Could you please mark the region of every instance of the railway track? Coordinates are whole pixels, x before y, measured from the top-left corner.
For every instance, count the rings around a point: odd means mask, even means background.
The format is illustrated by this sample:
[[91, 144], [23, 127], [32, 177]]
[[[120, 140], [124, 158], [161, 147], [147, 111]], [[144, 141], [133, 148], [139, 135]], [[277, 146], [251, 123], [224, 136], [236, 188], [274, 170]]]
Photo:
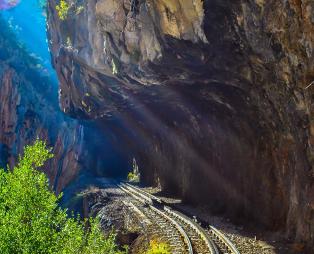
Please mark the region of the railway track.
[[170, 217], [166, 215], [166, 213], [160, 210], [154, 206], [150, 204], [148, 204], [149, 200], [143, 195], [135, 192], [132, 188], [121, 185], [118, 186], [135, 200], [129, 203], [138, 208], [140, 212], [146, 216], [149, 220], [154, 222], [154, 223], [158, 228], [156, 233], [162, 238], [162, 240], [166, 241], [169, 245], [173, 254], [193, 254], [191, 243], [187, 235], [180, 225]]
[[[210, 226], [208, 232], [192, 219], [185, 215], [166, 206], [164, 206], [162, 200], [128, 183], [123, 183], [119, 185], [122, 190], [132, 196], [138, 204], [146, 209], [145, 213], [152, 221], [156, 221], [160, 227], [161, 231], [166, 232], [166, 240], [170, 243], [170, 247], [172, 247], [172, 253], [174, 254], [178, 253], [182, 254], [186, 253], [191, 254], [240, 254], [235, 247], [224, 234], [214, 227]], [[175, 234], [173, 231], [175, 228]]]

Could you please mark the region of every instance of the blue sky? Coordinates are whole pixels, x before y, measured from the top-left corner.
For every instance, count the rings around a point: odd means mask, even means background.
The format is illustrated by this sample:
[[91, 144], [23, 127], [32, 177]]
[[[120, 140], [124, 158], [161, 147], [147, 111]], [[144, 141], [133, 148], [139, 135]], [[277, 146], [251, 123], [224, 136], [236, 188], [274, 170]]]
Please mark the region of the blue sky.
[[54, 72], [51, 65], [50, 60], [50, 54], [48, 50], [47, 38], [46, 33], [46, 21], [45, 12], [38, 2], [41, 0], [21, 0], [21, 2], [15, 7], [9, 10], [3, 11], [0, 10], [0, 12], [10, 26], [15, 32], [19, 41], [20, 42], [25, 45], [25, 46], [31, 55], [39, 59], [43, 67], [41, 71], [44, 75], [47, 74], [54, 76]]

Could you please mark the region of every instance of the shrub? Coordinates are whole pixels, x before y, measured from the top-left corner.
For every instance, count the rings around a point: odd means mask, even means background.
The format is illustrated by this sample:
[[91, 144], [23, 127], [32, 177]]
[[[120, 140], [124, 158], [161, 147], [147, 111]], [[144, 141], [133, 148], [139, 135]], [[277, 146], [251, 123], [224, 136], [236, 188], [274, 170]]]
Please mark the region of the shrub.
[[140, 181], [139, 177], [140, 176], [136, 174], [133, 172], [129, 172], [127, 177], [128, 181], [133, 182], [139, 182]]
[[135, 158], [133, 158], [133, 167], [131, 172], [129, 172], [127, 177], [128, 181], [133, 182], [140, 182], [140, 174], [138, 165]]
[[56, 9], [59, 17], [61, 20], [65, 20], [67, 17], [69, 12], [70, 6], [65, 0], [60, 0], [59, 5], [56, 5]]
[[149, 247], [146, 253], [144, 254], [171, 254], [170, 249], [168, 245], [168, 244], [156, 241], [157, 240], [151, 240], [150, 243]]
[[66, 20], [69, 15], [79, 15], [84, 10], [84, 6], [82, 5], [77, 6], [77, 1], [73, 0], [69, 2], [68, 2], [65, 0], [60, 0], [59, 4], [55, 6], [59, 17], [62, 20]]
[[58, 204], [61, 194], [57, 197], [50, 189], [47, 177], [36, 168], [43, 166], [46, 161], [53, 157], [49, 149], [47, 149], [44, 142], [37, 140], [33, 145], [25, 147], [23, 157], [20, 156], [18, 165], [12, 170], [6, 171], [0, 168], [0, 253], [3, 254], [75, 254], [79, 253], [94, 254], [101, 254], [106, 253], [110, 254], [123, 253], [118, 251], [115, 241], [115, 235], [112, 234], [105, 238], [101, 231], [99, 224], [98, 219], [86, 219], [84, 222], [77, 218], [69, 218], [65, 210], [59, 207]]

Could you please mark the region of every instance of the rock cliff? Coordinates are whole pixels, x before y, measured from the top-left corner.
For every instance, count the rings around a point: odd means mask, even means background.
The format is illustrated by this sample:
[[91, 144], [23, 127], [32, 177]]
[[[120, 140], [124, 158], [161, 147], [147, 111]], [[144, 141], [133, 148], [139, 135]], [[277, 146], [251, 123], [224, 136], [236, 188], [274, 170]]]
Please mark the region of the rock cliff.
[[59, 109], [58, 111], [57, 97], [54, 91], [56, 86], [49, 77], [41, 74], [39, 63], [32, 57], [27, 52], [18, 42], [8, 26], [7, 23], [0, 19], [1, 34], [0, 37], [0, 46], [1, 50], [0, 59], [0, 117], [1, 121], [0, 130], [0, 138], [1, 166], [4, 167], [8, 164], [11, 168], [17, 161], [18, 155], [22, 153], [24, 146], [31, 143], [37, 138], [45, 140], [52, 150], [55, 155], [54, 159], [50, 160], [44, 169], [50, 179], [52, 187], [58, 192], [76, 176], [81, 168], [78, 157], [81, 153], [81, 147], [84, 143], [82, 126], [76, 121], [62, 115]]
[[126, 159], [122, 159], [122, 154], [119, 149], [111, 146], [110, 133], [99, 133], [92, 123], [81, 122], [66, 116], [60, 110], [58, 104], [57, 85], [52, 76], [47, 76], [43, 71], [39, 61], [30, 55], [17, 39], [9, 26], [0, 16], [0, 117], [1, 121], [0, 130], [0, 167], [13, 166], [17, 161], [18, 155], [22, 153], [24, 146], [33, 142], [37, 138], [45, 140], [55, 156], [47, 164], [43, 170], [47, 173], [52, 187], [58, 192], [62, 190], [79, 175], [83, 177], [85, 173], [97, 175], [120, 175], [126, 172]]
[[60, 105], [63, 111], [75, 117], [96, 120], [101, 128], [110, 129], [117, 141], [135, 156], [140, 166], [143, 182], [160, 184], [164, 190], [182, 196], [186, 201], [210, 204], [215, 211], [229, 214], [236, 218], [248, 218], [268, 228], [285, 232], [287, 236], [310, 246], [314, 246], [314, 178], [313, 157], [314, 127], [313, 123], [314, 39], [314, 2], [309, 0], [224, 0], [106, 0], [70, 1], [70, 9], [66, 20], [60, 20], [55, 8], [58, 0], [49, 0], [48, 11], [49, 39], [54, 63], [60, 82]]

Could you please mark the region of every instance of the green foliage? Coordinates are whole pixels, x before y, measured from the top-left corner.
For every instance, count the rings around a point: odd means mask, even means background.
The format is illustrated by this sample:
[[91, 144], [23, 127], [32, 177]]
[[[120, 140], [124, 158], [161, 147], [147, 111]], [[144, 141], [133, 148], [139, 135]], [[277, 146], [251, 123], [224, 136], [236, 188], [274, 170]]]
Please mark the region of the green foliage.
[[129, 172], [127, 177], [128, 181], [133, 182], [139, 182], [139, 176], [132, 172]]
[[129, 172], [127, 177], [128, 181], [133, 182], [140, 182], [140, 175], [139, 168], [138, 166], [135, 158], [133, 158], [133, 167], [131, 172]]
[[65, 20], [68, 16], [69, 11], [70, 9], [70, 5], [64, 0], [60, 0], [59, 4], [57, 6], [56, 4], [56, 9], [59, 17], [61, 20]]
[[[60, 0], [59, 4], [55, 6], [59, 17], [61, 20], [65, 20], [67, 19], [69, 15], [79, 15], [84, 10], [84, 6], [82, 5], [76, 6], [78, 5], [78, 1], [74, 0]], [[40, 1], [44, 1], [46, 0], [42, 0]], [[70, 11], [71, 9], [71, 13]]]
[[115, 235], [111, 234], [108, 238], [105, 238], [100, 229], [98, 219], [90, 219], [83, 222], [76, 218], [69, 218], [64, 210], [58, 206], [59, 197], [55, 196], [53, 192], [51, 192], [47, 178], [44, 173], [37, 170], [37, 168], [43, 166], [45, 162], [53, 156], [50, 151], [46, 146], [44, 142], [37, 140], [33, 145], [25, 147], [23, 158], [20, 156], [18, 165], [12, 170], [6, 171], [0, 168], [0, 254], [75, 254], [79, 253], [94, 254], [120, 254], [123, 252], [118, 251], [115, 242]]
[[153, 240], [149, 242], [151, 243], [150, 244], [149, 247], [145, 254], [171, 254], [170, 249], [170, 248], [167, 243], [160, 242]]

